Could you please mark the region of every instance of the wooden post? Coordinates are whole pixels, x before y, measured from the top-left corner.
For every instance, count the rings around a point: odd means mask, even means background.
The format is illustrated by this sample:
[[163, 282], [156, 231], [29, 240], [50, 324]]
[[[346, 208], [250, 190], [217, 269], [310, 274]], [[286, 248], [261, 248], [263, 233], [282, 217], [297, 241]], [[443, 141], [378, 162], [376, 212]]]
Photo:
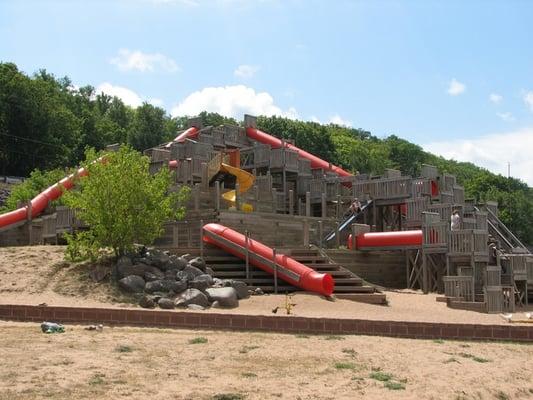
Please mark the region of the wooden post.
[[215, 183], [215, 209], [216, 211], [220, 211], [220, 204], [221, 192], [220, 183], [221, 182], [217, 181]]
[[340, 246], [340, 224], [337, 220], [336, 224], [335, 233], [336, 244], [336, 248], [339, 248]]
[[352, 234], [352, 250], [355, 251], [356, 249], [356, 224], [352, 224], [352, 230], [351, 228]]
[[375, 201], [372, 203], [373, 209], [373, 231], [376, 231], [377, 223], [377, 207]]
[[311, 196], [309, 191], [307, 191], [305, 197], [306, 195], [305, 214], [308, 217], [312, 216], [311, 215]]
[[411, 288], [410, 277], [410, 250], [405, 250], [404, 252], [406, 264], [406, 288], [409, 289]]
[[274, 293], [277, 294], [278, 294], [278, 274], [276, 256], [276, 248], [273, 248], [273, 262], [274, 280]]
[[319, 249], [322, 249], [323, 247], [323, 223], [320, 219], [318, 222], [318, 234], [319, 236], [318, 241], [319, 245]]
[[291, 190], [289, 190], [289, 213], [290, 215], [294, 215], [294, 192], [291, 188]]
[[203, 191], [207, 191], [209, 187], [208, 172], [208, 165], [206, 162], [202, 162], [201, 165], [201, 179], [202, 189]]
[[341, 201], [341, 197], [340, 195], [336, 195], [336, 202], [337, 200], [336, 207], [336, 217], [337, 219], [340, 218], [341, 214], [340, 216]]
[[422, 289], [424, 294], [426, 294], [429, 292], [428, 285], [428, 278], [429, 280], [428, 273], [428, 267], [427, 263], [426, 256], [424, 249], [422, 248], [421, 252], [422, 260], [422, 281], [423, 285]]
[[321, 193], [321, 205], [322, 211], [321, 209], [322, 218], [327, 218], [327, 204], [326, 193]]
[[200, 256], [203, 260], [204, 256], [204, 252], [203, 235], [203, 229], [204, 221], [202, 220], [200, 220], [200, 244], [199, 242], [200, 250]]
[[177, 224], [175, 223], [173, 223], [172, 227], [173, 241], [172, 239], [173, 247], [179, 247], [179, 229]]
[[196, 183], [194, 186], [193, 194], [194, 198], [194, 209], [195, 211], [199, 211], [200, 207], [200, 184]]
[[309, 242], [310, 240], [309, 235], [310, 237], [309, 226], [309, 221], [306, 219], [304, 219], [303, 224], [303, 243], [304, 247], [309, 247]]
[[[249, 231], [247, 230], [245, 230], [245, 261], [246, 279], [248, 280], [250, 279], [249, 262]], [[249, 282], [246, 283], [249, 284]]]
[[277, 203], [276, 194], [277, 192], [275, 188], [272, 188], [271, 192], [272, 202], [272, 213], [276, 213], [277, 211]]
[[241, 209], [241, 198], [240, 189], [240, 185], [241, 184], [237, 183], [235, 185], [235, 206], [237, 211], [240, 211]]
[[254, 211], [258, 211], [259, 207], [259, 190], [257, 185], [254, 185], [253, 188], [253, 194], [254, 202], [253, 207], [254, 205]]
[[192, 248], [192, 235], [190, 223], [189, 221], [186, 221], [187, 230], [188, 234], [188, 248]]

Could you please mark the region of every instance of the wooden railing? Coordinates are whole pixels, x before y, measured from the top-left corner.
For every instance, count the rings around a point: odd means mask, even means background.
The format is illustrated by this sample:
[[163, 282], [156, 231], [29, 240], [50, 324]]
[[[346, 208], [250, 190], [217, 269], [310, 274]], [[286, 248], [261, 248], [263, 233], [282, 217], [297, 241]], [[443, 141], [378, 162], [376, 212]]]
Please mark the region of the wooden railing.
[[426, 210], [429, 205], [429, 199], [426, 197], [416, 197], [406, 201], [407, 210], [406, 211], [406, 222], [412, 226], [415, 225], [422, 225], [422, 212], [426, 211]]
[[429, 248], [445, 248], [447, 245], [447, 240], [449, 227], [448, 223], [444, 222], [436, 222], [438, 223], [425, 224], [422, 226], [423, 238], [423, 243], [424, 247]]
[[453, 188], [453, 203], [458, 204], [464, 204], [465, 200], [465, 191], [463, 187], [461, 186], [455, 185]]
[[407, 197], [411, 195], [411, 177], [402, 177], [400, 178], [389, 178], [366, 181], [356, 182], [355, 192], [368, 195], [373, 199], [387, 199]]
[[441, 193], [440, 191], [440, 200], [442, 204], [452, 204], [453, 206], [454, 200], [454, 196], [453, 192], [446, 192], [442, 191]]
[[432, 179], [436, 179], [438, 175], [438, 170], [435, 166], [424, 164], [423, 164], [421, 168], [421, 173], [420, 175], [425, 178]]
[[440, 191], [442, 192], [446, 192], [453, 193], [453, 189], [456, 184], [456, 177], [453, 175], [448, 174], [444, 174], [442, 177], [440, 184]]
[[443, 279], [445, 296], [455, 298], [474, 301], [474, 282], [472, 277], [466, 276], [444, 276]]
[[430, 180], [427, 178], [416, 178], [412, 180], [412, 197], [430, 196], [431, 194], [431, 187]]
[[301, 158], [298, 161], [298, 171], [299, 175], [311, 176], [311, 161], [307, 159]]
[[488, 256], [488, 248], [487, 244], [488, 238], [488, 234], [486, 231], [476, 230], [461, 230], [457, 231], [449, 231], [448, 251], [451, 256], [469, 255], [480, 256]]
[[270, 168], [280, 168], [284, 167], [288, 170], [296, 172], [299, 170], [298, 152], [290, 149], [282, 148], [277, 149], [272, 149], [270, 153]]
[[453, 205], [451, 204], [432, 204], [427, 207], [427, 211], [438, 213], [440, 217], [441, 221], [446, 221], [446, 222], [450, 221], [450, 219], [452, 212]]

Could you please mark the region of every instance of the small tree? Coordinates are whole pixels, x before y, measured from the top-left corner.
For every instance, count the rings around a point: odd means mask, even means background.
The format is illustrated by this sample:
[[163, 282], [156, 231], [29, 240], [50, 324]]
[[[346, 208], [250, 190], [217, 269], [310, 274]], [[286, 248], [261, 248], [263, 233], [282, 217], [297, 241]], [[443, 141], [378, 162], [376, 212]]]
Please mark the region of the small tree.
[[77, 181], [77, 189], [65, 193], [65, 203], [76, 210], [79, 218], [89, 225], [89, 231], [69, 240], [79, 241], [73, 247], [111, 248], [118, 257], [133, 248], [134, 243], [150, 244], [163, 233], [163, 223], [168, 220], [182, 218], [185, 212], [184, 204], [189, 194], [188, 188], [183, 188], [177, 192], [169, 192], [172, 181], [171, 172], [165, 167], [152, 176], [149, 172], [149, 159], [128, 146], [122, 146], [119, 151], [106, 154], [102, 160], [97, 160], [104, 155], [91, 149], [86, 152], [86, 161], [84, 166], [88, 171], [88, 176]]

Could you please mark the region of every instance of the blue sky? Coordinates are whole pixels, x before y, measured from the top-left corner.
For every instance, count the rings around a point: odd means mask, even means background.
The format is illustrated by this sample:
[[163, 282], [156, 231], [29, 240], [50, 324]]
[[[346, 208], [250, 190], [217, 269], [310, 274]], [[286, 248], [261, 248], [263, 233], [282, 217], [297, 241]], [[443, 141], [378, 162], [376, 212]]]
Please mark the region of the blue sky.
[[59, 76], [68, 75], [76, 85], [91, 84], [99, 90], [117, 95], [133, 106], [148, 101], [163, 107], [173, 114], [191, 114], [206, 109], [241, 118], [243, 113], [278, 114], [305, 120], [330, 121], [366, 129], [380, 137], [395, 134], [445, 156], [475, 162], [496, 172], [507, 174], [507, 162], [511, 162], [511, 174], [533, 184], [533, 45], [533, 1], [382, 1], [214, 0], [18, 1], [0, 0], [0, 61], [13, 61], [28, 74], [42, 67]]

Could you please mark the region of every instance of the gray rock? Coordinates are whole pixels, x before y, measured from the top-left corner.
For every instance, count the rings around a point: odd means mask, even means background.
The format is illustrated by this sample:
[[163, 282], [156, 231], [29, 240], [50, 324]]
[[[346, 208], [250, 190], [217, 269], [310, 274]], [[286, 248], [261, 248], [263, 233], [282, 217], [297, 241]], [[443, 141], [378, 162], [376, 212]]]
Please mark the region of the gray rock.
[[205, 310], [206, 307], [201, 306], [196, 304], [191, 304], [187, 305], [187, 308], [193, 310]]
[[196, 276], [194, 280], [197, 281], [206, 281], [209, 285], [210, 287], [213, 283], [213, 279], [211, 275], [207, 274], [201, 274], [203, 275]]
[[210, 303], [206, 295], [197, 289], [191, 288], [181, 293], [176, 299], [175, 304], [178, 307], [185, 307], [190, 304], [194, 304], [199, 305], [203, 307], [209, 307]]
[[165, 278], [165, 279], [170, 280], [176, 280], [177, 278], [176, 273], [178, 272], [175, 270], [166, 270], [164, 274]]
[[262, 289], [258, 287], [253, 291], [254, 296], [255, 295], [264, 295], [264, 293]]
[[217, 302], [221, 308], [234, 308], [238, 306], [239, 302], [238, 303], [237, 291], [232, 287], [224, 287], [222, 288], [212, 288], [206, 289], [206, 293], [210, 301]]
[[153, 281], [162, 279], [164, 276], [163, 274], [155, 274], [152, 272], [148, 271], [144, 273], [144, 278], [146, 282], [151, 282]]
[[155, 306], [155, 302], [152, 297], [148, 296], [144, 295], [146, 296], [142, 296], [139, 302], [139, 305], [144, 308], [154, 308]]
[[213, 277], [214, 276], [214, 272], [210, 267], [206, 267], [205, 269], [205, 273]]
[[150, 250], [146, 255], [147, 260], [148, 259], [150, 264], [159, 268], [163, 270], [165, 270], [168, 268], [170, 259], [168, 254], [162, 251], [157, 249], [152, 249], [154, 250]]
[[190, 265], [187, 265], [183, 270], [178, 272], [178, 277], [180, 273], [182, 273], [186, 276], [188, 280], [193, 280], [198, 276], [202, 275], [203, 273], [202, 271], [195, 267]]
[[142, 277], [135, 275], [131, 275], [123, 278], [118, 281], [118, 284], [120, 288], [128, 292], [134, 293], [138, 293], [143, 291], [145, 285], [145, 281]]
[[177, 255], [171, 255], [169, 258], [170, 266], [172, 266], [168, 269], [181, 270], [182, 270], [188, 265], [188, 261], [185, 258], [176, 256]]
[[226, 281], [226, 286], [230, 286], [236, 290], [238, 299], [244, 299], [249, 298], [249, 296], [248, 287], [246, 283], [241, 281], [231, 280], [230, 282]]
[[154, 293], [158, 292], [167, 293], [170, 291], [178, 292], [183, 285], [181, 284], [177, 284], [177, 282], [172, 280], [157, 280], [150, 282], [146, 283], [144, 290], [148, 293]]
[[141, 263], [131, 265], [121, 265], [117, 266], [117, 270], [118, 278], [121, 279], [127, 276], [134, 275], [139, 276], [143, 278], [146, 272], [150, 272], [156, 275], [162, 276], [162, 272], [157, 268], [153, 266]]
[[208, 288], [210, 287], [208, 281], [204, 280], [195, 280], [197, 279], [188, 282], [188, 287], [197, 289], [203, 292]]
[[158, 302], [159, 307], [163, 309], [174, 309], [175, 305], [174, 306], [174, 301], [171, 299], [163, 297], [164, 298], [160, 298]]
[[117, 267], [123, 266], [121, 267], [127, 266], [129, 266], [133, 265], [132, 259], [130, 257], [126, 256], [121, 256], [117, 261], [116, 263]]
[[204, 272], [205, 272], [206, 264], [204, 260], [200, 257], [196, 257], [189, 261], [189, 265], [197, 268]]
[[224, 280], [217, 278], [213, 278], [213, 285], [211, 286], [218, 287], [224, 287]]
[[187, 289], [188, 285], [187, 286], [187, 281], [183, 280], [177, 280], [175, 281], [171, 281], [169, 285], [170, 290], [176, 294], [179, 294]]

